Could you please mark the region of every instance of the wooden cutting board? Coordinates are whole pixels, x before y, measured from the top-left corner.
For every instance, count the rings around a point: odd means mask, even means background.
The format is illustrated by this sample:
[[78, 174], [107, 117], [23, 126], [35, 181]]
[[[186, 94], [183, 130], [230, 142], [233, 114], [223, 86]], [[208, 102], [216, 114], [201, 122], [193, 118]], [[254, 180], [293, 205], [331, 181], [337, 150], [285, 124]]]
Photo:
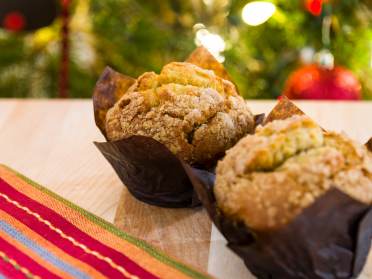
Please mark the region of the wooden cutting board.
[[205, 210], [201, 208], [191, 209], [176, 209], [162, 208], [146, 204], [136, 199], [124, 188], [120, 200], [114, 221], [115, 225], [131, 235], [142, 239], [160, 249], [167, 254], [179, 259], [186, 263], [206, 272], [208, 268], [208, 263], [212, 224]]

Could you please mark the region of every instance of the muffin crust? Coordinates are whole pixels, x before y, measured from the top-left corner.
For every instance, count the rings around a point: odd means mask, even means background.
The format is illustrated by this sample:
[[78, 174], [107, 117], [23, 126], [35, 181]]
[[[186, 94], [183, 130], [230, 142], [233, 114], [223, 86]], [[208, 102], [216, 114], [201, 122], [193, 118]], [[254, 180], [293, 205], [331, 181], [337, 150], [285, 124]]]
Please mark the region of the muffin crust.
[[232, 83], [217, 76], [211, 71], [202, 69], [192, 64], [181, 62], [174, 62], [165, 66], [159, 75], [153, 72], [146, 73], [139, 77], [135, 83], [112, 108], [108, 111], [106, 119], [106, 132], [109, 140], [117, 140], [134, 135], [142, 135], [152, 137], [165, 145], [175, 154], [187, 162], [193, 164], [203, 164], [220, 156], [227, 149], [237, 142], [242, 136], [253, 131], [254, 125], [253, 116], [244, 100], [238, 95]]
[[364, 147], [351, 140], [344, 135], [331, 132], [325, 132], [309, 118], [305, 116], [294, 116], [288, 119], [275, 121], [259, 128], [255, 135], [249, 135], [240, 140], [235, 146], [228, 151], [226, 157], [218, 163], [215, 189], [214, 189], [218, 205], [226, 215], [243, 222], [251, 228], [259, 231], [277, 228], [289, 222], [306, 207], [310, 205], [318, 197], [334, 186], [346, 193], [355, 199], [368, 204], [372, 204], [372, 154]]

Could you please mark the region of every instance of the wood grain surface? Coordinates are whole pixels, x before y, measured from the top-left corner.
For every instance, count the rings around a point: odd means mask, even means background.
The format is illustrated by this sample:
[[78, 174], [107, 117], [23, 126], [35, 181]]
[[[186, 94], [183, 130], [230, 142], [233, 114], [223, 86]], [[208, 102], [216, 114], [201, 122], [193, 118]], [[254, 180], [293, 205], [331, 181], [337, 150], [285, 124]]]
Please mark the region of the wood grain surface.
[[206, 272], [208, 268], [209, 249], [212, 229], [211, 222], [206, 213], [202, 208], [194, 209], [171, 209], [152, 206], [139, 201], [132, 197], [125, 188], [122, 193], [115, 219], [115, 224], [123, 230], [142, 239], [164, 251], [164, 252], [177, 258]]
[[[114, 222], [127, 232], [145, 239], [180, 259], [193, 264], [220, 278], [254, 278], [247, 270], [241, 260], [225, 247], [226, 242], [216, 229], [209, 222], [203, 210], [181, 209], [169, 210], [146, 205], [134, 199], [128, 194], [110, 166], [91, 142], [104, 140], [94, 123], [92, 104], [90, 100], [0, 100], [0, 162], [15, 169], [60, 195], [110, 222]], [[326, 129], [344, 132], [363, 143], [372, 136], [372, 102], [296, 102], [301, 109]], [[248, 101], [254, 113], [269, 112], [276, 101]], [[372, 256], [369, 261], [361, 278], [372, 278]]]

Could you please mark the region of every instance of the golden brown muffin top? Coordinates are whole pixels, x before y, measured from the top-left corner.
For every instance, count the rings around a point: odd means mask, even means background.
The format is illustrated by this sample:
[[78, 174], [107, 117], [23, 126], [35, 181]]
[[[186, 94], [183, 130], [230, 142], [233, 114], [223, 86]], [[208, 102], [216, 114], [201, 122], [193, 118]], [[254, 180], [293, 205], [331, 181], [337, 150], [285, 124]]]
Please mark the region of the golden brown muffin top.
[[368, 204], [372, 204], [372, 154], [363, 146], [356, 143], [344, 135], [331, 132], [323, 132], [321, 128], [306, 116], [294, 116], [288, 119], [275, 121], [257, 129], [257, 133], [243, 138], [232, 148], [228, 152], [224, 159], [218, 163], [215, 191], [218, 204], [224, 213], [229, 216], [245, 222], [247, 226], [257, 230], [274, 229], [290, 221], [306, 207], [313, 203], [315, 199], [324, 193], [333, 185], [357, 200]]
[[[154, 99], [149, 102], [153, 105], [159, 104], [156, 101], [157, 91], [161, 90], [161, 87], [165, 86], [174, 90], [173, 92], [182, 94], [182, 86], [192, 86], [200, 88], [207, 88], [214, 89], [223, 96], [227, 96], [231, 95], [236, 96], [238, 95], [234, 85], [229, 81], [221, 78], [214, 74], [214, 71], [203, 69], [193, 64], [185, 62], [173, 62], [164, 66], [159, 75], [154, 72], [147, 72], [143, 74], [138, 78], [136, 83], [128, 90], [128, 93], [133, 92], [140, 92]], [[149, 93], [150, 90], [153, 94]]]
[[215, 75], [213, 71], [202, 69], [192, 64], [183, 62], [174, 62], [165, 66], [159, 75], [152, 72], [143, 74], [108, 112], [106, 118], [106, 131], [109, 140], [118, 140], [133, 135], [141, 135], [151, 137], [166, 145], [173, 153], [190, 163], [201, 163], [212, 161], [217, 157], [222, 154], [244, 135], [253, 131], [254, 125], [253, 116], [243, 98], [238, 95], [233, 84]]

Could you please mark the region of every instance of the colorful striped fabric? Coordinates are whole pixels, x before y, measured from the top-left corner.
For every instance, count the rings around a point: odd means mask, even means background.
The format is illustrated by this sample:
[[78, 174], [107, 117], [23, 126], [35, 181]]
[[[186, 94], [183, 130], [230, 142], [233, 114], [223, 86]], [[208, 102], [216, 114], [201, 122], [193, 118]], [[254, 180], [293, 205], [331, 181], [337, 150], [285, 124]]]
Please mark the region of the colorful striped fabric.
[[163, 254], [144, 242], [132, 237], [116, 228], [112, 225], [76, 206], [21, 175], [4, 166], [0, 165], [0, 279], [7, 278], [126, 278], [134, 279], [145, 278], [210, 278], [209, 276], [187, 266]]

